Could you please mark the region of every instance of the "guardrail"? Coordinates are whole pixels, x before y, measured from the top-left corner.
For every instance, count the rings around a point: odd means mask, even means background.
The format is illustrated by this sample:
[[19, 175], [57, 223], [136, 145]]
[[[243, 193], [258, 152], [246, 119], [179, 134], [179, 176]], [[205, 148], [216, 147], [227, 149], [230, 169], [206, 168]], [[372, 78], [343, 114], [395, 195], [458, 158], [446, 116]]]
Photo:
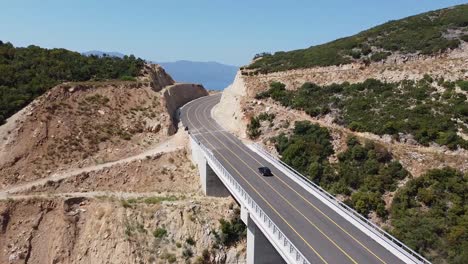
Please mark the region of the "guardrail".
[[220, 172], [219, 177], [223, 177], [227, 183], [231, 185], [229, 189], [234, 192], [233, 194], [236, 198], [241, 199], [251, 215], [256, 219], [261, 222], [261, 226], [265, 231], [269, 233], [268, 236], [277, 241], [272, 241], [284, 251], [282, 253], [286, 255], [291, 262], [299, 264], [311, 264], [304, 256], [284, 234], [258, 205], [236, 180], [224, 167], [218, 160], [211, 151], [198, 141], [194, 136], [190, 135], [190, 136], [200, 147], [208, 162]]
[[396, 249], [401, 253], [410, 258], [418, 262], [430, 264], [430, 262], [422, 256], [388, 233], [367, 219], [350, 207], [344, 203], [338, 200], [331, 194], [326, 191], [318, 185], [310, 180], [306, 177], [287, 164], [277, 158], [267, 151], [260, 145], [258, 143], [254, 143], [252, 146], [275, 163], [278, 165], [283, 167], [292, 172], [293, 175], [300, 178], [301, 180], [305, 180], [317, 193], [330, 202], [336, 205], [340, 209], [374, 234], [378, 236]]

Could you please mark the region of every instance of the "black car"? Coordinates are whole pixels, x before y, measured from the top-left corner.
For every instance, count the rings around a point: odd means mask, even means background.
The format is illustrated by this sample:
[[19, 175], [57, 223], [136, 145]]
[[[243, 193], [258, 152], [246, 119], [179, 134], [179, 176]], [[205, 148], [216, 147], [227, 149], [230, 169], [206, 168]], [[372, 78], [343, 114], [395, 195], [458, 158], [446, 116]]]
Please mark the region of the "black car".
[[270, 169], [267, 167], [259, 167], [258, 170], [259, 171], [261, 175], [266, 176], [271, 176], [274, 174], [272, 174]]

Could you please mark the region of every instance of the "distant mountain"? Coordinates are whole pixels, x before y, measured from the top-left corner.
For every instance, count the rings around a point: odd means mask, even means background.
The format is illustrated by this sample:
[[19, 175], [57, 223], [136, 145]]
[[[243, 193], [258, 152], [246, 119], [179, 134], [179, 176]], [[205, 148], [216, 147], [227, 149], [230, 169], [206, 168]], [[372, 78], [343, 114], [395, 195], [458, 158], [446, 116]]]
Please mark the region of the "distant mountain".
[[126, 55], [118, 52], [110, 52], [98, 51], [94, 50], [92, 51], [82, 52], [81, 54], [86, 56], [95, 55], [101, 57], [105, 54], [109, 56], [114, 57], [122, 58]]
[[[181, 61], [169, 62], [151, 62], [159, 64], [178, 82], [198, 83], [203, 85], [205, 88], [213, 90], [222, 90], [232, 83], [239, 67], [235, 66], [222, 64], [217, 62], [203, 62], [180, 60]], [[109, 52], [94, 50], [80, 53], [87, 56], [92, 55], [96, 55], [100, 57], [106, 54], [113, 57], [117, 57], [121, 58], [126, 55], [119, 52]]]
[[238, 66], [227, 65], [215, 62], [200, 62], [181, 60], [182, 61], [170, 62], [156, 62], [159, 64], [178, 82], [201, 83], [206, 89], [222, 90], [232, 83], [238, 69]]

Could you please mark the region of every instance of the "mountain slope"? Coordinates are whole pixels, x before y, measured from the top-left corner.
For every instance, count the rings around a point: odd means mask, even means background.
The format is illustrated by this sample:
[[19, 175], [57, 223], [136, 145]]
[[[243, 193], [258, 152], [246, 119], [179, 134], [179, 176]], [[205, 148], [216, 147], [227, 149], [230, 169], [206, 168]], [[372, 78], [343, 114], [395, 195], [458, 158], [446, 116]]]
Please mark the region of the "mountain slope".
[[179, 82], [201, 83], [208, 89], [221, 90], [227, 87], [233, 81], [238, 68], [237, 66], [227, 65], [215, 62], [198, 62], [181, 60], [183, 61], [169, 62], [163, 62], [157, 63], [165, 68], [170, 75]]
[[144, 61], [131, 56], [122, 59], [113, 57], [89, 57], [64, 49], [46, 49], [32, 45], [25, 48], [15, 47], [10, 43], [0, 42], [0, 125], [9, 117], [54, 86], [66, 81], [81, 81], [111, 79], [123, 79], [130, 80], [138, 75], [143, 66]]
[[319, 66], [340, 65], [358, 61], [366, 63], [385, 60], [392, 55], [414, 55], [418, 54], [433, 55], [446, 50], [457, 48], [464, 41], [468, 41], [468, 4], [429, 12], [395, 21], [391, 21], [349, 37], [343, 38], [324, 44], [287, 52], [277, 52], [272, 55], [266, 53], [258, 55], [257, 60], [247, 67], [257, 72], [264, 73]]

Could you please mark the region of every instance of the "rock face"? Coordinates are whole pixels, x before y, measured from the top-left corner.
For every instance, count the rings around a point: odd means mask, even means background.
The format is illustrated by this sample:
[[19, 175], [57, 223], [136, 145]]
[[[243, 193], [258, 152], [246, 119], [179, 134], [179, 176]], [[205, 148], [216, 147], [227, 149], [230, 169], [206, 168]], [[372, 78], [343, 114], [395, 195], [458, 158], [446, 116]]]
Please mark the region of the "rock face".
[[177, 109], [179, 108], [188, 102], [200, 97], [209, 95], [205, 88], [202, 85], [194, 84], [178, 83], [173, 85], [166, 87], [162, 92], [164, 98], [165, 106], [167, 111], [171, 117], [172, 123], [168, 131], [169, 135], [175, 134], [176, 129], [176, 125], [178, 120]]
[[370, 78], [376, 79], [389, 82], [396, 82], [407, 79], [414, 80], [422, 79], [425, 74], [428, 74], [435, 78], [440, 77], [451, 81], [468, 78], [468, 73], [466, 70], [468, 66], [468, 43], [462, 43], [461, 47], [448, 53], [444, 53], [437, 56], [416, 56], [410, 59], [400, 56], [391, 56], [387, 61], [374, 63], [367, 66], [359, 63], [355, 63], [339, 66], [317, 67], [264, 74], [260, 74], [255, 76], [243, 76], [248, 95], [252, 97], [257, 93], [263, 90], [266, 90], [271, 82], [278, 81], [286, 84], [286, 89], [296, 89], [306, 82], [310, 82], [322, 85], [347, 82], [354, 83], [362, 82]]
[[157, 92], [161, 91], [166, 86], [174, 84], [175, 82], [169, 74], [167, 74], [165, 70], [159, 65], [155, 64], [146, 64], [143, 69], [142, 72], [143, 76], [139, 80], [145, 81], [149, 81], [154, 91]]
[[214, 107], [212, 114], [216, 121], [236, 134], [241, 137], [246, 137], [246, 123], [247, 121], [244, 116], [244, 112], [241, 107], [242, 103], [241, 102], [247, 94], [247, 89], [243, 77], [239, 71], [236, 76], [233, 83], [224, 90], [222, 96], [220, 103]]
[[[135, 202], [129, 205], [119, 200], [103, 198], [98, 199], [78, 197], [71, 198], [58, 198], [0, 201], [0, 263], [10, 264], [43, 263], [113, 263], [117, 264], [132, 263], [186, 263], [186, 259], [193, 261], [203, 255], [204, 250], [213, 248], [215, 242], [212, 238], [211, 230], [220, 228], [218, 221], [222, 214], [229, 214], [232, 201], [228, 199], [206, 200], [202, 198], [181, 199], [173, 202], [155, 203]], [[214, 261], [219, 256], [223, 256], [226, 261], [208, 263], [245, 263], [245, 242], [235, 247], [211, 250], [207, 261]], [[157, 237], [152, 233], [156, 230], [165, 230], [165, 234]], [[197, 242], [191, 245], [185, 241], [190, 238]], [[169, 257], [176, 261], [169, 262]]]

